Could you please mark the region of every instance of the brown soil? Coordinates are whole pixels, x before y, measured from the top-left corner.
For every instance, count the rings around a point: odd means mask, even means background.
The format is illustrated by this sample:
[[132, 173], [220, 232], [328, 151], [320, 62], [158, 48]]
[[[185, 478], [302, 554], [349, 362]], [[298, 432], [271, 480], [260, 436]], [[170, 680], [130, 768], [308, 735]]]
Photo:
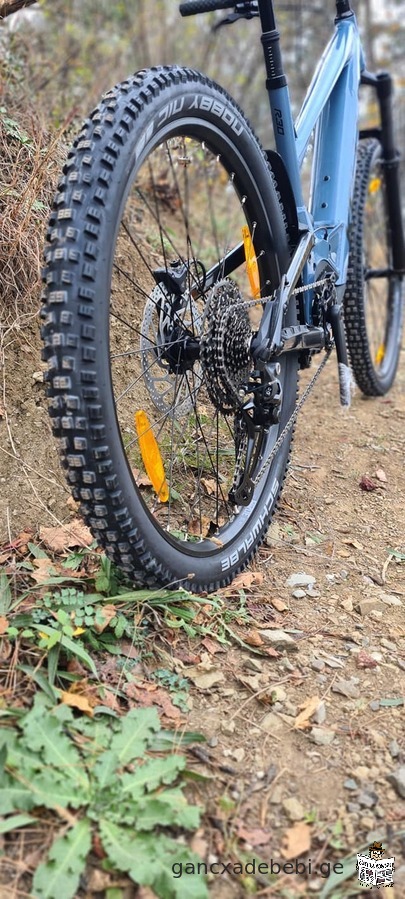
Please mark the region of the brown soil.
[[[212, 860], [236, 858], [234, 832], [244, 841], [246, 859], [286, 862], [285, 833], [304, 817], [311, 845], [302, 858], [312, 858], [313, 871], [309, 878], [281, 873], [261, 895], [319, 895], [325, 880], [315, 871], [316, 865], [362, 850], [371, 839], [382, 839], [387, 856], [396, 856], [395, 897], [402, 896], [405, 883], [405, 803], [387, 777], [404, 764], [404, 705], [377, 705], [377, 701], [405, 697], [405, 565], [389, 551], [404, 552], [405, 514], [404, 430], [405, 412], [405, 372], [403, 356], [395, 387], [386, 399], [366, 401], [356, 392], [349, 413], [339, 409], [336, 367], [331, 360], [306, 406], [297, 426], [292, 462], [280, 508], [252, 570], [263, 576], [245, 587], [245, 600], [257, 627], [230, 625], [244, 641], [256, 643], [250, 650], [234, 644], [221, 654], [206, 652], [205, 670], [219, 669], [224, 678], [208, 690], [194, 688], [187, 727], [203, 731], [209, 742], [196, 770], [209, 776], [206, 792], [210, 825], [201, 835], [200, 850]], [[3, 341], [4, 387], [0, 405], [0, 542], [10, 542], [20, 531], [71, 519], [67, 490], [48, 421], [35, 320], [20, 330], [8, 330]], [[279, 657], [269, 657], [259, 639], [262, 628], [284, 630], [294, 639], [293, 651], [281, 651]], [[220, 899], [247, 896], [249, 884], [226, 875], [211, 876], [211, 895]], [[293, 726], [300, 709], [314, 695], [324, 702], [326, 715], [314, 732], [312, 718], [303, 730]], [[316, 578], [313, 589], [287, 586], [289, 576], [303, 572]], [[360, 488], [360, 479], [366, 474], [377, 487], [370, 492]], [[230, 608], [238, 608], [240, 591], [228, 591]], [[359, 614], [358, 603], [372, 599], [367, 614]], [[292, 797], [300, 801], [294, 812], [285, 801]], [[333, 741], [324, 746], [313, 741], [326, 736]], [[177, 662], [186, 677], [188, 664]], [[292, 594], [296, 589], [306, 591], [300, 598]]]

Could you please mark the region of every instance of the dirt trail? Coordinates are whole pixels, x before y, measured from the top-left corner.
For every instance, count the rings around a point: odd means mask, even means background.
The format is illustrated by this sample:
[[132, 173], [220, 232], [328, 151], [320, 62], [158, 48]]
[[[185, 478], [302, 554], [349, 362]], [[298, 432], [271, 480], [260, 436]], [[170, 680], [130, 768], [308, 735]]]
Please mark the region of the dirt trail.
[[[232, 832], [243, 841], [247, 858], [282, 861], [297, 853], [299, 837], [308, 843], [302, 856], [333, 863], [343, 852], [356, 853], [372, 839], [382, 839], [387, 854], [396, 856], [395, 898], [405, 894], [405, 844], [397, 834], [405, 831], [404, 735], [405, 655], [405, 564], [389, 552], [404, 553], [405, 518], [404, 495], [405, 358], [403, 353], [396, 385], [387, 398], [368, 401], [356, 393], [348, 413], [339, 409], [336, 368], [330, 360], [297, 425], [292, 463], [279, 511], [253, 569], [259, 575], [246, 590], [246, 604], [258, 626], [233, 626], [243, 640], [258, 644], [249, 651], [234, 645], [224, 653], [200, 652], [202, 671], [223, 674], [208, 690], [193, 688], [188, 727], [205, 732], [209, 742], [198, 770], [209, 775], [207, 790], [212, 826], [200, 838], [211, 859], [232, 857]], [[47, 417], [35, 323], [21, 332], [10, 332], [3, 347], [5, 380], [0, 421], [0, 515], [2, 543], [17, 535], [19, 531], [70, 519], [68, 496]], [[326, 880], [316, 870], [306, 878], [287, 873], [275, 879], [274, 895], [319, 894]], [[211, 895], [220, 899], [247, 896], [248, 888], [225, 874], [211, 877]], [[321, 704], [302, 730], [293, 725], [301, 708], [315, 695]], [[368, 492], [359, 487], [362, 476], [368, 476], [377, 488]], [[239, 608], [240, 593], [229, 591], [230, 609]], [[288, 586], [287, 579], [300, 573], [304, 583]], [[279, 656], [262, 654], [268, 646], [278, 648]], [[283, 631], [274, 640], [273, 630]]]

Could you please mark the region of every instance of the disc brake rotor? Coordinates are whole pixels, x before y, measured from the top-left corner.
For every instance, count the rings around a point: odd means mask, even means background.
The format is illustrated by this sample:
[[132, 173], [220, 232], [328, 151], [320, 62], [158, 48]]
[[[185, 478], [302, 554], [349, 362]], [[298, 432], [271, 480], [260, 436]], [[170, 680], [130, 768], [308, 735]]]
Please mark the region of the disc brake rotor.
[[[190, 413], [194, 406], [197, 392], [201, 383], [202, 371], [201, 362], [195, 361], [192, 372], [174, 373], [164, 355], [165, 343], [162, 337], [161, 316], [162, 298], [165, 308], [170, 304], [171, 295], [163, 284], [159, 284], [152, 291], [145, 305], [141, 329], [140, 347], [143, 377], [150, 397], [160, 412], [178, 419]], [[189, 296], [177, 314], [177, 319], [185, 330], [190, 329], [197, 338], [201, 331], [201, 317], [193, 300]]]

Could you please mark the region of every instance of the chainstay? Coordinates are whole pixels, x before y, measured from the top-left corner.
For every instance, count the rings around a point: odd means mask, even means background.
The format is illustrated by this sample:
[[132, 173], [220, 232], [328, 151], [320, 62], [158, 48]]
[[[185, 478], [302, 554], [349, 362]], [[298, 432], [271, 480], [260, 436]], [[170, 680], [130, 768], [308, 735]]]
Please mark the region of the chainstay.
[[[291, 292], [290, 296], [296, 296], [310, 290], [327, 285], [331, 286], [331, 281], [330, 277], [326, 277], [310, 284], [304, 285], [294, 288]], [[242, 301], [241, 303], [235, 304], [235, 308], [238, 306], [249, 308], [266, 304], [275, 300], [276, 293], [273, 293], [272, 295], [251, 300]]]
[[333, 346], [327, 349], [327, 350], [324, 358], [318, 367], [314, 375], [295, 407], [289, 419], [278, 438], [271, 452], [258, 475], [251, 481], [255, 488], [260, 482], [265, 473], [269, 468], [287, 436], [294, 426], [300, 411], [313, 389], [332, 352]]

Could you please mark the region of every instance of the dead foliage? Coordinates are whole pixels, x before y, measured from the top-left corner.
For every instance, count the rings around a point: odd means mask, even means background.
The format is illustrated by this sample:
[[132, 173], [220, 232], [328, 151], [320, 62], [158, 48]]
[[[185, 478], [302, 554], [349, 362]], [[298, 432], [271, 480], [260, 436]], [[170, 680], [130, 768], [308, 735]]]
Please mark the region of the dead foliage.
[[38, 305], [40, 279], [46, 224], [59, 173], [61, 169], [63, 153], [59, 134], [51, 136], [29, 107], [15, 109], [6, 86], [0, 94], [0, 263], [3, 325], [9, 326], [19, 321], [22, 313], [31, 313]]

